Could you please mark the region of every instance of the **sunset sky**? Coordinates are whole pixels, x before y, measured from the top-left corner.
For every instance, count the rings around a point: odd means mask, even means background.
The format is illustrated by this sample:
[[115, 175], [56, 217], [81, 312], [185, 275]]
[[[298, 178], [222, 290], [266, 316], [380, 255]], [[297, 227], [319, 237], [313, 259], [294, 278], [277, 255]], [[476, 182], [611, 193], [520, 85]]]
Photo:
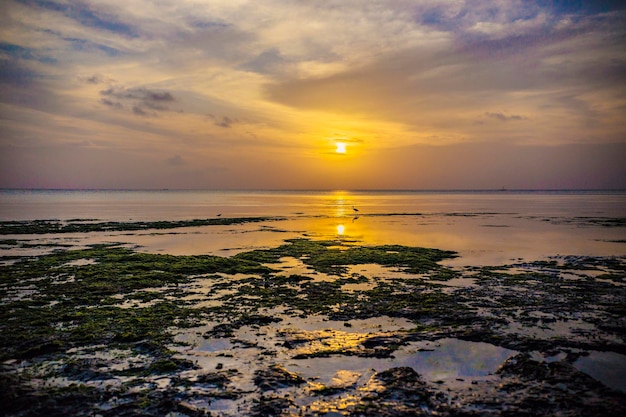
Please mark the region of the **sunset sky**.
[[352, 189], [626, 188], [626, 11], [619, 1], [307, 0], [97, 0], [2, 0], [0, 7], [0, 187], [19, 188]]

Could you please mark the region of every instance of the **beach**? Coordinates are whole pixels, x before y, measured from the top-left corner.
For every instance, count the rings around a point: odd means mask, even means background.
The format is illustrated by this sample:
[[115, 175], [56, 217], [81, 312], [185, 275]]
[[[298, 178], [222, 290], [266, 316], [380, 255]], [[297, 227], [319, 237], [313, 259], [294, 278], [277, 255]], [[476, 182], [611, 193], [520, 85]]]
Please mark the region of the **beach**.
[[0, 289], [2, 390], [6, 416], [51, 415], [287, 416], [514, 415], [604, 415], [626, 411], [626, 193], [601, 191], [314, 191], [67, 191], [7, 190], [0, 192]]

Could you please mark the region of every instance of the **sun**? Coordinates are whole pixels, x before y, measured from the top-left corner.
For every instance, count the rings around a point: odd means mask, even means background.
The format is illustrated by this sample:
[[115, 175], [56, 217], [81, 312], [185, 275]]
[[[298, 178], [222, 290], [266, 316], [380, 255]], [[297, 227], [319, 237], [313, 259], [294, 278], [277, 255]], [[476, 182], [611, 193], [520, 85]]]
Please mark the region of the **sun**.
[[342, 142], [337, 142], [336, 145], [336, 153], [341, 154], [345, 154], [346, 152], [346, 144]]

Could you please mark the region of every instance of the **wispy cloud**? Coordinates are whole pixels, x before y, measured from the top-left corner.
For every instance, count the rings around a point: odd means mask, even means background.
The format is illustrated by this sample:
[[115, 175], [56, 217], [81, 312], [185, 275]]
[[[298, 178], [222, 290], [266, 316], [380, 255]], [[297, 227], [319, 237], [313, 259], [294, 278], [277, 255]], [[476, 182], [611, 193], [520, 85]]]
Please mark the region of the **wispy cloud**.
[[137, 30], [130, 25], [126, 23], [116, 14], [110, 12], [103, 8], [98, 9], [97, 4], [91, 4], [78, 0], [69, 1], [69, 2], [49, 0], [17, 0], [18, 2], [32, 7], [36, 9], [40, 9], [61, 14], [76, 21], [81, 25], [97, 29], [109, 31], [129, 37], [139, 37]]
[[523, 120], [527, 119], [527, 117], [520, 115], [514, 115], [516, 114], [509, 115], [499, 112], [486, 112], [485, 115], [490, 118], [505, 122], [510, 121], [514, 121]]

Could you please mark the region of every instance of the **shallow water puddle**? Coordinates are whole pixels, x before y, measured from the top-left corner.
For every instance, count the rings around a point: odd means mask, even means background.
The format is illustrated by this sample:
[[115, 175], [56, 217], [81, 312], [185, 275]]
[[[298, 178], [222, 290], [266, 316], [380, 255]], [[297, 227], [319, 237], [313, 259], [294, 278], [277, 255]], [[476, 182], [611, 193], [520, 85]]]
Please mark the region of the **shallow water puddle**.
[[315, 271], [299, 259], [292, 257], [281, 257], [277, 263], [267, 263], [263, 265], [273, 269], [279, 270], [286, 271], [290, 274], [307, 276], [315, 273]]
[[335, 356], [324, 358], [313, 358], [290, 361], [287, 365], [288, 369], [299, 373], [308, 379], [312, 379], [327, 385], [331, 384], [338, 372], [343, 371], [350, 374], [371, 375], [374, 371], [379, 372], [395, 367], [408, 366], [412, 368], [426, 380], [433, 382], [455, 383], [459, 379], [465, 380], [480, 379], [492, 375], [505, 360], [513, 356], [519, 352], [480, 342], [473, 342], [450, 338], [434, 341], [414, 342], [396, 351], [393, 358], [368, 358], [353, 356]]
[[626, 355], [619, 354], [614, 352], [609, 352], [591, 351], [588, 356], [582, 356], [573, 364], [576, 368], [585, 373], [609, 387], [626, 393]]
[[[522, 323], [515, 321], [510, 322], [507, 331], [514, 334], [521, 334], [532, 337], [546, 339], [550, 338], [565, 337], [570, 339], [575, 338], [586, 337], [585, 335], [595, 330], [595, 326], [581, 319], [567, 320], [562, 319], [555, 322], [550, 315], [546, 315], [546, 320], [542, 320], [538, 317], [536, 322], [532, 325]], [[535, 317], [539, 316], [535, 313]]]
[[60, 266], [61, 267], [76, 266], [80, 266], [93, 265], [97, 263], [98, 262], [94, 259], [86, 259], [82, 258], [84, 259], [79, 259], [68, 262]]
[[195, 349], [196, 351], [205, 352], [216, 352], [228, 350], [232, 349], [234, 345], [229, 339], [225, 338], [212, 338], [210, 339], [205, 339], [201, 342], [199, 344]]
[[395, 267], [389, 267], [378, 264], [373, 263], [369, 264], [348, 265], [348, 275], [362, 275], [371, 278], [376, 278], [391, 279], [396, 278], [405, 279], [411, 277], [415, 277]]
[[446, 338], [435, 341], [413, 343], [395, 353], [397, 366], [410, 366], [427, 380], [436, 381], [441, 380], [470, 379], [483, 377], [493, 374], [504, 361], [519, 352], [482, 342], [473, 342], [450, 338]]
[[279, 328], [292, 328], [301, 331], [310, 331], [331, 329], [332, 330], [340, 330], [344, 332], [379, 332], [383, 331], [390, 332], [402, 330], [407, 330], [413, 328], [414, 324], [408, 319], [385, 316], [374, 317], [366, 319], [353, 319], [348, 322], [328, 320], [325, 316], [313, 315], [303, 319], [295, 317], [286, 318], [283, 322], [272, 325]]
[[303, 262], [304, 257], [300, 259], [288, 256], [286, 257], [281, 257], [278, 263], [266, 263], [262, 265], [278, 271], [284, 271], [284, 274], [289, 276], [296, 275], [307, 277], [312, 279], [312, 282], [334, 282], [338, 277], [316, 271], [311, 267]]

